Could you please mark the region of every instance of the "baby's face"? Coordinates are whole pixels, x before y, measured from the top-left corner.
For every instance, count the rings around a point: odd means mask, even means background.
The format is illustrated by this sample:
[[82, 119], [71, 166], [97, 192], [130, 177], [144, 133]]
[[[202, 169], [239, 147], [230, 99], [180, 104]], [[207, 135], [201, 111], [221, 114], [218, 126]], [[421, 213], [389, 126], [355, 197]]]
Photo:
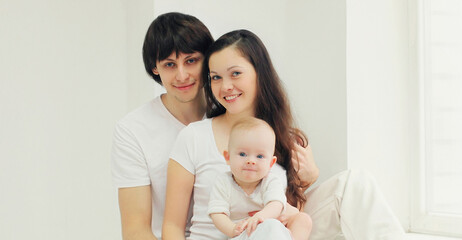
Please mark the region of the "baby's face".
[[272, 165], [273, 159], [275, 159], [274, 154], [275, 137], [271, 130], [265, 127], [259, 127], [246, 131], [242, 130], [238, 130], [232, 133], [230, 141], [229, 152], [229, 164], [235, 179], [247, 183], [257, 182], [267, 175]]

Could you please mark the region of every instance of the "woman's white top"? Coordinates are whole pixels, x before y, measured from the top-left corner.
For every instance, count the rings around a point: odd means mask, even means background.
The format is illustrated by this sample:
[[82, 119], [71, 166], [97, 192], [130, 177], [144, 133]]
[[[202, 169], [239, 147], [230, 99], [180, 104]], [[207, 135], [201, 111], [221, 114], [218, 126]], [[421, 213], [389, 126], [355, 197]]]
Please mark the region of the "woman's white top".
[[[227, 236], [216, 229], [211, 219], [207, 213], [210, 194], [217, 177], [230, 171], [222, 154], [218, 151], [214, 137], [212, 126], [212, 119], [205, 119], [198, 122], [192, 123], [183, 129], [179, 134], [170, 154], [170, 158], [174, 160], [195, 176], [195, 180], [193, 190], [193, 198], [194, 202], [193, 209], [193, 215], [191, 221], [190, 236], [188, 239], [200, 240], [219, 239], [227, 239]], [[285, 170], [277, 164], [270, 170], [283, 179], [284, 185], [288, 185], [285, 175]]]

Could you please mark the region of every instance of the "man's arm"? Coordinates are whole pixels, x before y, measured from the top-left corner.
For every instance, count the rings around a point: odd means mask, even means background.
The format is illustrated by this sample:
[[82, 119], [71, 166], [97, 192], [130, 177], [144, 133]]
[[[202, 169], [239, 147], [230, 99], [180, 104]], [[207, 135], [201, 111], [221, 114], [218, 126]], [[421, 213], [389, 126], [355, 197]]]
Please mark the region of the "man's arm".
[[124, 240], [157, 240], [152, 231], [151, 225], [152, 211], [151, 190], [150, 185], [146, 186], [124, 188], [120, 188], [118, 192], [119, 204], [122, 226], [122, 234]]

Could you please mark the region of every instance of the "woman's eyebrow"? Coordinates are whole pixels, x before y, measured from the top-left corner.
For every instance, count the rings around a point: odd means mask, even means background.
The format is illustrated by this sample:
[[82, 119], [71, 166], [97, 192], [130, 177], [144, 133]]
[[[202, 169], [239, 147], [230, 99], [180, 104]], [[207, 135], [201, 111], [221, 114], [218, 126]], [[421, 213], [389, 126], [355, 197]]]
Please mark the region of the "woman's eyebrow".
[[233, 68], [240, 67], [239, 65], [234, 65], [232, 66], [228, 68], [227, 67], [227, 71], [228, 71]]
[[[234, 68], [238, 68], [242, 67], [238, 65], [234, 65], [230, 67], [228, 67], [226, 71], [228, 71]], [[210, 73], [214, 73], [216, 74], [218, 73], [212, 70], [210, 70]]]

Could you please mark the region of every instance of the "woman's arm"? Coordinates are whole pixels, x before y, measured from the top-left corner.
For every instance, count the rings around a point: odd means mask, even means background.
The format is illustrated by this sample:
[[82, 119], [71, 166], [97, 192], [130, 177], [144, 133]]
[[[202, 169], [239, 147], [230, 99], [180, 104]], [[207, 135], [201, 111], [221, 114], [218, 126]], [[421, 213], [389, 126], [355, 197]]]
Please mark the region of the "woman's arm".
[[158, 240], [153, 234], [151, 227], [152, 210], [151, 193], [150, 185], [147, 186], [122, 188], [118, 190], [119, 205], [122, 223], [122, 234], [124, 240]]
[[167, 182], [166, 201], [162, 231], [162, 238], [166, 240], [173, 239], [171, 240], [185, 239], [185, 227], [186, 227], [188, 211], [192, 194], [195, 177], [175, 160], [170, 159], [168, 163]]
[[294, 144], [295, 148], [292, 153], [293, 157], [292, 160], [294, 163], [295, 170], [297, 171], [301, 181], [302, 181], [302, 184], [306, 186], [304, 190], [305, 190], [310, 186], [315, 183], [318, 178], [319, 174], [319, 170], [314, 160], [313, 154], [310, 145], [303, 147], [298, 144]]

